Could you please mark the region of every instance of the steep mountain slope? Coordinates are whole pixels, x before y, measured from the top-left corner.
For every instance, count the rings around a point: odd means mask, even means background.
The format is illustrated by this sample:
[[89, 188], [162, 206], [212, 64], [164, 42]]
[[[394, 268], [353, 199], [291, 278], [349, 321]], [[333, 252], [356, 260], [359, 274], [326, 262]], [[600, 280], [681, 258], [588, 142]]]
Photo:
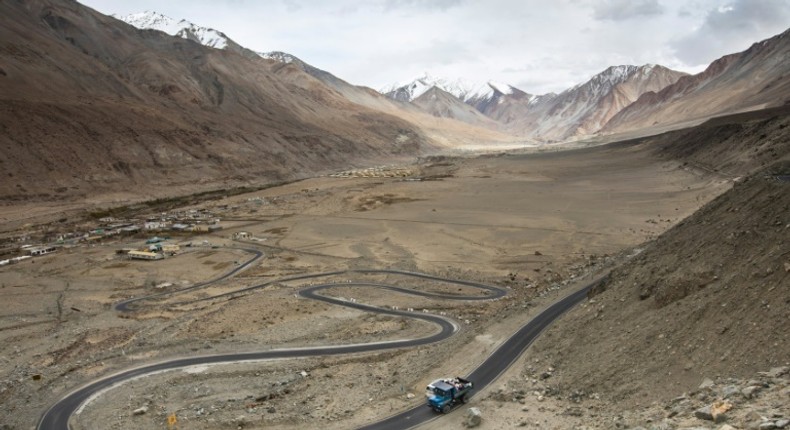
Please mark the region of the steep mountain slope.
[[[431, 136], [433, 141], [444, 146], [457, 147], [472, 144], [477, 145], [482, 142], [494, 145], [514, 140], [513, 137], [496, 131], [497, 125], [484, 117], [470, 112], [464, 115], [442, 117], [435, 111], [426, 111], [411, 103], [401, 101], [387, 97], [367, 87], [353, 85], [324, 70], [316, 67], [291, 54], [279, 51], [263, 52], [255, 52], [239, 46], [223, 33], [201, 27], [184, 20], [178, 21], [154, 12], [145, 12], [122, 18], [129, 23], [141, 29], [153, 29], [182, 37], [192, 34], [210, 34], [216, 36], [211, 38], [189, 38], [207, 46], [235, 51], [249, 57], [261, 57], [272, 61], [264, 65], [275, 75], [289, 76], [293, 68], [299, 69], [332, 89], [348, 100], [359, 105], [399, 117], [420, 126], [426, 134]], [[468, 121], [463, 121], [468, 116], [472, 118]]]
[[434, 86], [429, 89], [412, 101], [413, 104], [434, 116], [438, 117], [455, 119], [466, 123], [496, 128], [497, 124], [474, 108], [451, 94], [444, 91]]
[[790, 29], [781, 34], [753, 45], [745, 51], [725, 56], [715, 61], [702, 73], [685, 77], [659, 91], [647, 92], [636, 101], [611, 119], [601, 131], [607, 133], [650, 127], [656, 125], [681, 125], [693, 121], [698, 122], [712, 116], [785, 104], [790, 102], [790, 53]]
[[620, 144], [641, 151], [651, 151], [682, 168], [712, 176], [711, 180], [727, 180], [739, 175], [732, 188], [646, 246], [641, 254], [612, 273], [605, 285], [594, 292], [589, 301], [565, 316], [561, 322], [535, 343], [536, 354], [550, 358], [563, 393], [599, 393], [606, 402], [620, 407], [649, 404], [656, 399], [666, 400], [696, 389], [705, 378], [752, 377], [756, 372], [787, 364], [790, 353], [790, 315], [787, 308], [790, 301], [790, 217], [790, 107], [719, 119], [694, 128]]
[[[351, 102], [399, 117], [419, 126], [425, 135], [441, 146], [452, 148], [462, 148], [466, 146], [483, 144], [495, 146], [517, 140], [514, 136], [500, 132], [497, 124], [452, 96], [438, 89], [433, 95], [412, 103], [393, 99], [367, 87], [353, 85], [328, 72], [313, 66], [290, 54], [276, 52], [260, 53], [262, 57], [274, 60], [269, 66], [271, 71], [276, 74], [285, 73], [290, 67], [296, 67], [330, 87]], [[433, 86], [428, 92], [434, 90]]]
[[353, 86], [331, 74], [307, 63], [295, 56], [281, 51], [261, 52], [255, 52], [240, 45], [228, 37], [225, 33], [198, 25], [185, 20], [177, 20], [153, 11], [147, 11], [124, 16], [118, 18], [139, 29], [161, 31], [177, 37], [182, 37], [212, 48], [229, 50], [251, 58], [259, 57], [274, 61], [275, 66], [271, 68], [275, 72], [292, 64], [350, 99], [360, 99], [368, 101], [365, 96], [359, 97], [361, 92], [367, 92], [362, 88]]
[[526, 106], [533, 106], [553, 97], [553, 93], [542, 96], [537, 96], [527, 93], [509, 85], [504, 85], [488, 82], [488, 91], [481, 91], [474, 93], [466, 98], [465, 102], [487, 116], [503, 123], [508, 123], [521, 116], [514, 107], [521, 105]]
[[413, 156], [430, 147], [420, 129], [402, 119], [349, 102], [326, 85], [295, 67], [277, 75], [267, 69], [273, 61], [206, 47], [156, 31], [139, 30], [73, 2], [54, 0], [0, 3], [0, 55], [3, 64], [0, 73], [0, 129], [1, 169], [7, 177], [0, 186], [0, 197], [23, 199], [38, 195], [47, 199], [113, 192], [152, 196], [223, 186], [305, 176], [327, 169], [396, 156]]
[[541, 139], [550, 140], [562, 140], [578, 136], [590, 135], [598, 131], [614, 115], [646, 92], [659, 90], [685, 76], [684, 73], [671, 70], [662, 66], [648, 64], [643, 66], [613, 66], [594, 76], [588, 81], [567, 90], [526, 111], [526, 115], [512, 122], [509, 129], [515, 132], [522, 133]]

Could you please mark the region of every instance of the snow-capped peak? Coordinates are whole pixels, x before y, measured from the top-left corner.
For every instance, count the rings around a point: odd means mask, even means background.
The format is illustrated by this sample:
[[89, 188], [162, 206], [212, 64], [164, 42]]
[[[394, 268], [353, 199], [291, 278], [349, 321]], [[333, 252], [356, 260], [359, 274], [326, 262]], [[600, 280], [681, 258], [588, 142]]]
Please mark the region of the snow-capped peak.
[[490, 81], [489, 80], [488, 84], [491, 88], [497, 91], [502, 94], [507, 95], [509, 95], [513, 93], [513, 87], [507, 84], [503, 84], [498, 82]]
[[490, 81], [483, 83], [473, 83], [460, 79], [453, 80], [442, 78], [437, 78], [425, 73], [423, 76], [406, 83], [393, 85], [389, 87], [383, 88], [380, 92], [393, 98], [404, 101], [412, 101], [432, 88], [436, 87], [456, 97], [462, 101], [466, 102], [470, 100], [478, 100], [492, 97], [495, 92], [505, 95], [513, 94], [515, 88], [509, 85]]
[[586, 82], [580, 83], [565, 91], [565, 93], [572, 92], [582, 88], [586, 88], [596, 94], [601, 94], [608, 93], [614, 86], [627, 80], [635, 73], [639, 71], [642, 67], [631, 65], [619, 65], [617, 66], [611, 66], [594, 76]]
[[453, 95], [460, 98], [468, 91], [469, 85], [465, 82], [459, 79], [454, 81], [447, 79], [434, 77], [427, 73], [418, 78], [404, 84], [397, 84], [387, 89], [381, 91], [386, 94], [397, 91], [404, 95], [408, 95], [408, 101], [412, 101], [430, 89], [436, 87]]
[[124, 16], [112, 15], [116, 18], [126, 22], [135, 27], [142, 29], [153, 29], [162, 31], [171, 35], [174, 35], [185, 26], [174, 19], [160, 13], [153, 11], [145, 11]]
[[229, 38], [223, 33], [213, 29], [199, 26], [183, 19], [179, 21], [157, 12], [153, 11], [146, 11], [125, 16], [118, 16], [114, 15], [115, 18], [122, 20], [135, 27], [142, 29], [149, 29], [161, 31], [174, 36], [192, 40], [206, 46], [218, 49], [223, 49], [228, 46]]

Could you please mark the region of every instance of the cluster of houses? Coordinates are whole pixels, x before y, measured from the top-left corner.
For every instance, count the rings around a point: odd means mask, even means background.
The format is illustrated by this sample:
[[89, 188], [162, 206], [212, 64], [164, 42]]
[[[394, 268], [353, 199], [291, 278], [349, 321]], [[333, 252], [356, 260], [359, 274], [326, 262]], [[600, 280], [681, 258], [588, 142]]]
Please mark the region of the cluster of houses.
[[[137, 220], [120, 220], [113, 217], [107, 217], [99, 219], [99, 226], [85, 232], [75, 232], [61, 233], [43, 239], [54, 244], [38, 246], [24, 245], [21, 248], [25, 255], [0, 260], [0, 266], [17, 263], [30, 258], [55, 252], [61, 246], [73, 246], [83, 242], [91, 242], [118, 235], [130, 235], [145, 232], [161, 232], [165, 231], [207, 233], [221, 230], [220, 219], [207, 209], [194, 209], [161, 214], [155, 217], [149, 217], [145, 221]], [[143, 249], [124, 250], [132, 258], [150, 260], [162, 259], [167, 255], [173, 255], [180, 249], [178, 245], [164, 243], [160, 240], [154, 243], [147, 243], [147, 247]], [[30, 240], [29, 236], [20, 239]]]
[[88, 242], [118, 235], [130, 235], [145, 231], [150, 232], [172, 231], [181, 232], [192, 232], [207, 233], [221, 230], [220, 219], [215, 217], [211, 214], [203, 211], [193, 210], [194, 213], [184, 213], [164, 214], [160, 217], [149, 218], [145, 221], [133, 220], [120, 220], [110, 217], [99, 219], [101, 226], [85, 232], [77, 233], [73, 232], [60, 234], [55, 238], [55, 243], [62, 245], [74, 245], [81, 242]]
[[167, 231], [165, 230], [188, 232], [211, 232], [221, 230], [220, 219], [207, 209], [193, 209], [182, 211], [176, 211], [169, 213], [162, 213], [160, 216], [148, 218], [142, 225], [143, 229], [149, 231]]

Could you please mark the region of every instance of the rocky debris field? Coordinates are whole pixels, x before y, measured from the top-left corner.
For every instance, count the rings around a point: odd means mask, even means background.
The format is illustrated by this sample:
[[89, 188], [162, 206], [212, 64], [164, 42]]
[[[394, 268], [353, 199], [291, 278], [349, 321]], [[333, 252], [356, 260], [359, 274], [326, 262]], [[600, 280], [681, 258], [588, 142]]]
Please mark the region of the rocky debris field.
[[612, 422], [614, 427], [632, 430], [766, 430], [790, 428], [790, 374], [788, 367], [784, 366], [760, 372], [748, 379], [719, 377], [714, 379], [705, 378], [696, 389], [681, 395], [665, 403], [655, 404], [615, 416]]
[[[745, 379], [727, 377], [705, 378], [693, 390], [678, 393], [674, 397], [629, 409], [619, 409], [618, 405], [603, 401], [598, 393], [589, 393], [577, 390], [565, 395], [556, 390], [555, 368], [531, 364], [522, 378], [510, 380], [504, 385], [489, 391], [472, 407], [452, 418], [451, 424], [467, 428], [496, 429], [526, 428], [560, 430], [763, 430], [790, 428], [790, 368], [784, 366], [757, 373]], [[427, 428], [443, 428], [431, 425]]]

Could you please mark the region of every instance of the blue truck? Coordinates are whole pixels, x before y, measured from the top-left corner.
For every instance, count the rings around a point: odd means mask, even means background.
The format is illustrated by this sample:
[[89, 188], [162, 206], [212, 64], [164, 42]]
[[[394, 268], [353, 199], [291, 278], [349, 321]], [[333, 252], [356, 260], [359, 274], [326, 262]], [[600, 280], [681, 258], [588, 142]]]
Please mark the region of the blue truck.
[[466, 403], [474, 384], [470, 381], [459, 377], [449, 378], [438, 379], [429, 384], [426, 391], [427, 401], [427, 406], [439, 413], [448, 413], [455, 405], [459, 404]]

